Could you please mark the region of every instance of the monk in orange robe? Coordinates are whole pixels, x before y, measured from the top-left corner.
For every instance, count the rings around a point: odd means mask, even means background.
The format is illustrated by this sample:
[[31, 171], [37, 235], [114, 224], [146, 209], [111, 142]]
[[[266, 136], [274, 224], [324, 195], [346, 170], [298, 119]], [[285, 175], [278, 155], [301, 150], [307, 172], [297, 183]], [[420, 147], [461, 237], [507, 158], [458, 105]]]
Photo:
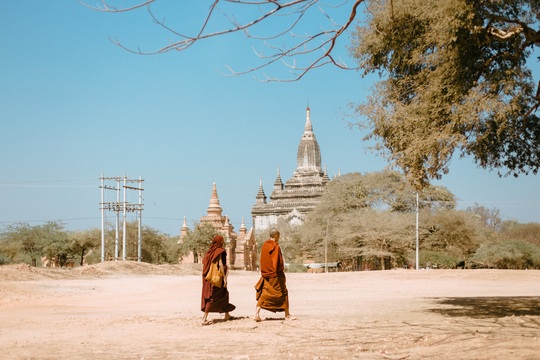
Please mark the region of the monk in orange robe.
[[[229, 313], [235, 309], [235, 306], [229, 302], [229, 293], [227, 287], [227, 281], [228, 271], [226, 257], [226, 252], [223, 247], [224, 243], [224, 238], [217, 234], [213, 239], [211, 244], [203, 259], [202, 284], [201, 309], [204, 313], [202, 321], [202, 325], [212, 324], [207, 319], [209, 312], [225, 313], [224, 320], [229, 320], [233, 318]], [[222, 269], [224, 276], [220, 287], [214, 286], [207, 280], [205, 278], [213, 261], [219, 260], [219, 265]]]
[[273, 312], [285, 312], [285, 320], [295, 320], [296, 318], [291, 316], [289, 312], [289, 308], [288, 291], [286, 285], [286, 279], [284, 271], [284, 263], [283, 258], [279, 244], [280, 234], [277, 229], [272, 228], [269, 233], [270, 239], [266, 240], [261, 249], [260, 261], [261, 277], [255, 286], [257, 304], [255, 317], [255, 321], [261, 321], [260, 310], [263, 309]]

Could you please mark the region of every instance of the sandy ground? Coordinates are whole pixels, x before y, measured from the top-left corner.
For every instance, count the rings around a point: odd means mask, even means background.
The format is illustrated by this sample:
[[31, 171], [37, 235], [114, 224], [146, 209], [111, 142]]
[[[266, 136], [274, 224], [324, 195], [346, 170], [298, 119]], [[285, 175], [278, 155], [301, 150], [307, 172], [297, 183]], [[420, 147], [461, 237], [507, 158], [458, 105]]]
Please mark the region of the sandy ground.
[[221, 314], [210, 314], [211, 326], [201, 326], [200, 297], [201, 283], [200, 268], [195, 265], [158, 266], [128, 262], [102, 264], [69, 270], [31, 268], [24, 265], [0, 266], [0, 358], [6, 359], [347, 359], [540, 359], [540, 271], [464, 270], [403, 270], [318, 274], [288, 274], [291, 313], [299, 318], [295, 321], [283, 321], [283, 315], [262, 311], [265, 321], [257, 323], [252, 320], [255, 304], [253, 284], [258, 280], [258, 273], [235, 271], [229, 277], [230, 301], [238, 307], [232, 314], [236, 319], [223, 322]]

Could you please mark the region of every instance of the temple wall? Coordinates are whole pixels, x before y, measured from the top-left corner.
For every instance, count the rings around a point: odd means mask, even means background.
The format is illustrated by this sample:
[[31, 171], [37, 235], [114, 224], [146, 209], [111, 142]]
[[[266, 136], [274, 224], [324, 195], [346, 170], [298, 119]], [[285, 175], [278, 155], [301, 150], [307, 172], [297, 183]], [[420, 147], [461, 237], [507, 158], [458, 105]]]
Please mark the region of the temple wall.
[[254, 219], [254, 226], [256, 230], [256, 231], [268, 229], [273, 225], [277, 224], [279, 217], [276, 215], [265, 215], [263, 216], [256, 216]]

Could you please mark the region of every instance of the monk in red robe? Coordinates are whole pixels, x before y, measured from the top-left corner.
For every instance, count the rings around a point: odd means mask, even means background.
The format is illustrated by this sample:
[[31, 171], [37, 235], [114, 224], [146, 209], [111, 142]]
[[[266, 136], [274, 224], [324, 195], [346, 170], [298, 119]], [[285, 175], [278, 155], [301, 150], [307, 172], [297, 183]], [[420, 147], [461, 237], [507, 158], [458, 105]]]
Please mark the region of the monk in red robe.
[[[202, 321], [202, 325], [207, 325], [211, 323], [207, 319], [209, 312], [225, 313], [224, 321], [232, 318], [229, 313], [235, 309], [235, 306], [229, 302], [229, 293], [227, 289], [227, 281], [228, 271], [226, 257], [226, 252], [223, 247], [224, 243], [224, 238], [217, 234], [213, 239], [211, 244], [203, 259], [202, 286], [201, 309], [204, 313]], [[224, 275], [221, 286], [213, 286], [208, 280], [204, 279], [209, 272], [212, 262], [217, 261]]]
[[286, 285], [286, 279], [284, 271], [284, 263], [283, 258], [279, 244], [280, 234], [277, 229], [273, 228], [269, 231], [270, 239], [266, 240], [261, 249], [260, 261], [261, 277], [255, 286], [257, 303], [255, 321], [261, 321], [260, 310], [263, 309], [273, 312], [285, 312], [285, 320], [295, 320], [296, 318], [291, 316], [289, 312], [289, 308], [288, 291]]

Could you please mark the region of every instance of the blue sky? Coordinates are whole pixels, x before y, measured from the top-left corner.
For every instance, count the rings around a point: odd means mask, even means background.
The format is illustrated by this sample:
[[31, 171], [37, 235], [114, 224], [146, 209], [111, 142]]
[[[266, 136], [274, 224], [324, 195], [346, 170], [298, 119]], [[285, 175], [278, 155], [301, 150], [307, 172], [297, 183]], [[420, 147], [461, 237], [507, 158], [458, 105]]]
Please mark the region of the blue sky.
[[[366, 151], [368, 144], [361, 142], [364, 133], [347, 127], [348, 104], [361, 102], [369, 92], [374, 79], [361, 77], [358, 73], [327, 67], [312, 72], [299, 82], [259, 82], [251, 75], [232, 77], [223, 75], [229, 65], [240, 71], [259, 64], [249, 42], [241, 36], [228, 36], [200, 43], [187, 51], [151, 56], [134, 55], [114, 45], [108, 38], [117, 38], [129, 46], [150, 50], [164, 43], [167, 35], [153, 25], [145, 11], [129, 14], [106, 14], [92, 11], [73, 0], [44, 1], [20, 0], [1, 2], [0, 12], [0, 149], [2, 156], [0, 178], [0, 226], [23, 222], [35, 225], [48, 220], [62, 221], [70, 231], [100, 227], [100, 175], [144, 178], [144, 200], [143, 223], [171, 235], [178, 235], [185, 215], [190, 228], [206, 211], [215, 181], [223, 211], [237, 229], [244, 216], [247, 227], [251, 226], [251, 211], [261, 178], [267, 197], [271, 192], [278, 166], [284, 181], [290, 178], [296, 166], [296, 152], [305, 121], [305, 111], [308, 100], [315, 133], [329, 174], [380, 171], [387, 165], [383, 159]], [[500, 178], [495, 173], [479, 169], [468, 159], [453, 161], [449, 174], [435, 184], [445, 186], [457, 196], [460, 209], [477, 204], [499, 209], [503, 218], [527, 222], [540, 222], [540, 191], [538, 177]], [[180, 2], [164, 1], [155, 9], [166, 14], [171, 25], [178, 21], [182, 28], [193, 29], [192, 21], [201, 19], [204, 9], [201, 1], [187, 1], [191, 13], [179, 12]], [[265, 70], [269, 75], [284, 76], [286, 67], [279, 65]], [[337, 50], [350, 65], [354, 63], [346, 57], [346, 38]], [[535, 72], [539, 78], [540, 70], [536, 63]], [[128, 201], [137, 202], [135, 194]]]

